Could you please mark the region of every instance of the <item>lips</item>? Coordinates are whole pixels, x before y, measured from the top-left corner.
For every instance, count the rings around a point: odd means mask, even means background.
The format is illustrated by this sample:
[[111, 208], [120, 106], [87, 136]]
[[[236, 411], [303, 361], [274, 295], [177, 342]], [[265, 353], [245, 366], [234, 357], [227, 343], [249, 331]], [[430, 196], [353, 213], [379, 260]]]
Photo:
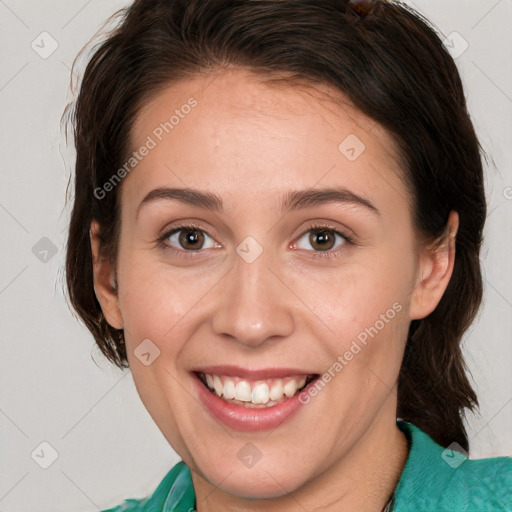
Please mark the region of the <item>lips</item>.
[[295, 396], [312, 382], [320, 374], [307, 372], [296, 368], [282, 368], [252, 369], [225, 365], [223, 366], [213, 366], [196, 369], [193, 372], [200, 381], [212, 394], [228, 403], [246, 407], [269, 408], [281, 403]]
[[310, 373], [295, 368], [279, 369], [248, 370], [243, 368], [230, 366], [215, 366], [217, 367], [197, 368], [192, 373], [195, 392], [204, 410], [214, 419], [235, 430], [242, 431], [263, 431], [276, 428], [291, 420], [300, 410], [304, 405], [299, 399], [299, 393], [303, 389], [315, 383], [320, 374]]
[[270, 407], [282, 402], [292, 397], [302, 390], [305, 386], [315, 378], [314, 374], [307, 375], [303, 374], [292, 375], [279, 378], [275, 377], [264, 379], [253, 379], [245, 378], [239, 375], [223, 375], [199, 372], [198, 376], [205, 386], [219, 397], [226, 401], [247, 407]]

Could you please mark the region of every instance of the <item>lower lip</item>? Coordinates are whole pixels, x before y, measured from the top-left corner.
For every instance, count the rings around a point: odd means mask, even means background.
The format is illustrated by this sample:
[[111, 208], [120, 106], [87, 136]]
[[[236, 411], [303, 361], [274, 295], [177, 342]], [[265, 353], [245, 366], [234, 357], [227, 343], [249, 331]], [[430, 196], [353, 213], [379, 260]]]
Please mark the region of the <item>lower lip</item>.
[[299, 393], [283, 402], [274, 406], [266, 408], [252, 408], [227, 402], [223, 400], [207, 389], [198, 376], [194, 374], [194, 379], [201, 404], [203, 405], [212, 416], [230, 428], [241, 431], [261, 431], [270, 429], [274, 429], [288, 420], [296, 413], [303, 404], [299, 400]]

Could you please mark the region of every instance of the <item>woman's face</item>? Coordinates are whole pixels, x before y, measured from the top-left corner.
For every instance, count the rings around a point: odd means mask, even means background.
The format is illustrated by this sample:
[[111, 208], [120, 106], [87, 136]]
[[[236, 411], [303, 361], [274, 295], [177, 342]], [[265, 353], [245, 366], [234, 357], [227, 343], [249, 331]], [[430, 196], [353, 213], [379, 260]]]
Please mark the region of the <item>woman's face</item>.
[[[138, 163], [122, 184], [121, 232], [117, 267], [118, 303], [104, 313], [113, 325], [124, 328], [129, 363], [139, 395], [164, 436], [195, 473], [232, 495], [256, 497], [279, 496], [297, 489], [329, 469], [340, 465], [362, 438], [394, 426], [396, 415], [396, 383], [410, 319], [419, 316], [413, 297], [420, 278], [421, 264], [413, 229], [409, 193], [402, 180], [395, 143], [382, 128], [353, 107], [336, 105], [319, 93], [327, 88], [288, 87], [265, 84], [248, 71], [234, 70], [180, 82], [154, 97], [139, 113], [131, 135]], [[318, 377], [299, 394], [292, 396], [308, 376]]]

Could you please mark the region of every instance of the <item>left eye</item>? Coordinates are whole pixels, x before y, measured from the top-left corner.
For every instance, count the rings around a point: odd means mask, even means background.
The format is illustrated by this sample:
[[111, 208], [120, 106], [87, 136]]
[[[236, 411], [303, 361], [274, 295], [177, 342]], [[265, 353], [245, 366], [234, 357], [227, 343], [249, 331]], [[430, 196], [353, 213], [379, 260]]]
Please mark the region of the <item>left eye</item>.
[[343, 245], [345, 241], [345, 237], [341, 234], [330, 228], [314, 228], [306, 232], [299, 240], [296, 247], [303, 249], [308, 249], [312, 248], [314, 250], [323, 252], [338, 248]]
[[197, 250], [211, 248], [217, 246], [213, 238], [200, 229], [192, 228], [179, 228], [170, 232], [167, 237], [169, 244], [179, 249], [192, 250]]

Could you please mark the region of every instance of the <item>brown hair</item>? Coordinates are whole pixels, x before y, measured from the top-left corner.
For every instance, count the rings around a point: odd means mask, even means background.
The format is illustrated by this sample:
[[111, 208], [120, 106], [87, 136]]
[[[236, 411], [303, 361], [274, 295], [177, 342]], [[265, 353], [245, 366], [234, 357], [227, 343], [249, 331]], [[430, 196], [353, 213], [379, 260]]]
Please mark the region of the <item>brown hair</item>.
[[100, 199], [93, 193], [120, 168], [130, 150], [130, 129], [140, 107], [161, 89], [185, 78], [232, 66], [246, 67], [262, 75], [281, 74], [301, 80], [327, 84], [344, 93], [359, 110], [385, 127], [398, 142], [413, 203], [416, 231], [432, 241], [443, 236], [450, 210], [458, 211], [460, 221], [453, 274], [446, 291], [434, 312], [424, 319], [412, 321], [398, 382], [398, 417], [416, 424], [444, 447], [455, 441], [468, 450], [466, 431], [462, 420], [465, 408], [475, 408], [478, 400], [468, 380], [460, 346], [462, 336], [476, 315], [483, 294], [479, 255], [486, 212], [481, 155], [482, 151], [468, 113], [461, 80], [455, 64], [433, 28], [422, 16], [403, 3], [377, 0], [372, 11], [361, 16], [344, 0], [136, 0], [130, 7], [120, 12], [121, 22], [96, 49], [87, 66], [72, 114], [76, 152], [75, 194], [67, 247], [66, 278], [71, 304], [91, 332], [104, 355], [121, 368], [128, 365], [122, 331], [114, 329], [106, 322], [94, 292], [89, 231], [92, 219], [101, 225], [101, 251], [115, 266], [119, 229], [119, 186]]

